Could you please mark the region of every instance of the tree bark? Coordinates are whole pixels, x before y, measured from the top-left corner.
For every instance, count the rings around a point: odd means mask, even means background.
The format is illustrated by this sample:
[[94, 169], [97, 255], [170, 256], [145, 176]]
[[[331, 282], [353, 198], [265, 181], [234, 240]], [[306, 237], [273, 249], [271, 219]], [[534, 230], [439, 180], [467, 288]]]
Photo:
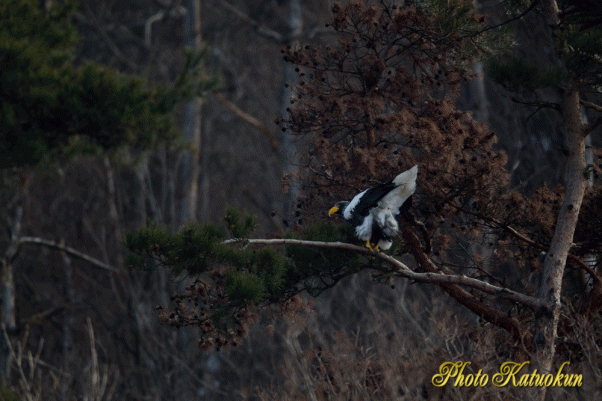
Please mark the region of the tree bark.
[[[540, 290], [540, 296], [545, 302], [546, 306], [542, 307], [536, 314], [536, 321], [534, 337], [534, 353], [539, 372], [549, 373], [552, 367], [555, 353], [555, 343], [557, 339], [557, 329], [561, 307], [561, 298], [562, 280], [569, 251], [573, 243], [573, 237], [586, 185], [585, 172], [586, 165], [585, 158], [585, 139], [583, 133], [583, 123], [581, 117], [578, 88], [572, 86], [565, 90], [562, 96], [561, 110], [565, 124], [565, 144], [568, 154], [567, 165], [568, 171], [567, 176], [565, 197], [558, 216], [555, 232], [544, 262], [544, 269], [542, 282]], [[536, 399], [541, 401], [545, 399], [546, 389], [544, 385], [538, 392]]]

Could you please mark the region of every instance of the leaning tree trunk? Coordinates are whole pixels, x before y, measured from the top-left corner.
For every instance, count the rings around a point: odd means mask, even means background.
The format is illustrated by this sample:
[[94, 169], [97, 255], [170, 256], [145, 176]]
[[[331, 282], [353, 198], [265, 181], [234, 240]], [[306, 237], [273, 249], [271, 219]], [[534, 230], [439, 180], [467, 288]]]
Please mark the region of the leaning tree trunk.
[[[547, 306], [536, 313], [536, 324], [534, 336], [534, 349], [538, 371], [542, 373], [551, 373], [555, 352], [555, 345], [557, 338], [557, 329], [561, 307], [561, 298], [562, 280], [569, 251], [573, 243], [573, 237], [586, 186], [585, 171], [586, 165], [584, 132], [580, 109], [578, 88], [570, 87], [563, 94], [561, 109], [565, 125], [565, 144], [568, 155], [567, 164], [568, 170], [565, 197], [558, 216], [555, 232], [544, 262], [543, 278], [540, 290], [540, 297], [545, 300]], [[546, 389], [544, 385], [538, 392], [536, 399], [541, 401], [545, 399]]]
[[[553, 237], [544, 262], [543, 278], [540, 289], [540, 296], [546, 303], [548, 307], [542, 308], [536, 313], [536, 321], [533, 341], [535, 362], [538, 371], [545, 374], [550, 373], [553, 365], [561, 303], [562, 280], [569, 251], [573, 243], [573, 238], [586, 186], [585, 171], [586, 167], [584, 127], [581, 114], [579, 90], [575, 82], [564, 82], [561, 103], [561, 111], [564, 122], [564, 140], [567, 153], [567, 172], [564, 201], [559, 212]], [[542, 5], [547, 24], [553, 32], [560, 22], [558, 6], [556, 0], [542, 0]], [[539, 389], [534, 389], [536, 401], [544, 401], [547, 387], [543, 386]], [[562, 66], [562, 61], [558, 56], [555, 61], [558, 66]]]

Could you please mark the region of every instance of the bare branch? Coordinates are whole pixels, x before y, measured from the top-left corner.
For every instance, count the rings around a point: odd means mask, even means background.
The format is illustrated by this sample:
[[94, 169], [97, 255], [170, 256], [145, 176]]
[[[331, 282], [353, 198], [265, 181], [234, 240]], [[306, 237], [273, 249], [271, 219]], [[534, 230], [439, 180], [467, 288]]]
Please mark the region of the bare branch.
[[[86, 3], [86, 13], [90, 21], [88, 23], [95, 28], [100, 35], [103, 40], [108, 47], [119, 60], [125, 64], [134, 71], [136, 70], [136, 64], [122, 53], [121, 51], [109, 36], [104, 28], [100, 24], [98, 20], [97, 20], [89, 6]], [[77, 13], [77, 17], [81, 17], [81, 15]]]
[[602, 117], [597, 117], [595, 120], [588, 124], [584, 125], [583, 134], [584, 137], [586, 137], [594, 130], [599, 127], [602, 123]]
[[145, 21], [144, 38], [145, 43], [148, 48], [150, 48], [151, 44], [152, 34], [152, 24], [159, 21], [163, 19], [165, 13], [162, 11], [160, 11], [154, 15], [150, 17]]
[[[456, 284], [440, 284], [447, 293], [459, 302], [481, 318], [494, 324], [499, 327], [503, 328], [513, 335], [515, 340], [519, 341], [523, 340], [523, 334], [518, 321], [507, 314], [487, 304]], [[407, 241], [410, 252], [415, 259], [419, 266], [428, 272], [439, 274], [441, 272], [424, 251], [416, 233], [410, 225], [402, 225], [402, 236]], [[536, 303], [542, 302], [538, 299]], [[528, 308], [532, 308], [533, 305]]]
[[[517, 231], [514, 228], [495, 219], [464, 208], [455, 206], [457, 209], [469, 214], [473, 215], [483, 220], [494, 224], [505, 231], [511, 234], [521, 241], [543, 251], [547, 251], [549, 249], [544, 245], [536, 242], [529, 238], [525, 235]], [[595, 271], [578, 257], [572, 254], [568, 254], [568, 260], [587, 272], [591, 277], [593, 281], [599, 285], [602, 284], [602, 281]]]
[[[588, 124], [584, 125], [583, 134], [584, 137], [588, 135], [602, 124], [602, 118], [598, 116], [595, 120]], [[580, 99], [580, 105], [598, 112], [602, 112], [602, 106], [597, 104]]]
[[602, 106], [591, 102], [580, 99], [580, 101], [579, 103], [583, 106], [594, 110], [600, 112], [602, 112]]
[[26, 325], [40, 324], [45, 321], [49, 320], [55, 316], [62, 314], [69, 306], [68, 304], [62, 304], [57, 306], [50, 308], [46, 310], [32, 315], [24, 321], [21, 325], [22, 329]]
[[236, 243], [264, 245], [294, 245], [325, 248], [343, 249], [370, 255], [385, 261], [396, 268], [395, 275], [420, 282], [440, 285], [443, 284], [454, 284], [463, 286], [473, 288], [501, 299], [506, 299], [510, 301], [519, 303], [533, 310], [536, 310], [543, 305], [543, 301], [538, 298], [519, 293], [509, 289], [493, 285], [477, 279], [464, 276], [434, 273], [430, 272], [424, 273], [417, 273], [413, 271], [403, 263], [393, 257], [382, 252], [374, 252], [364, 247], [341, 242], [329, 242], [311, 241], [291, 239], [233, 239], [224, 241], [224, 244], [232, 244]]
[[278, 144], [274, 137], [264, 124], [260, 121], [254, 117], [247, 113], [242, 110], [222, 94], [218, 92], [215, 92], [214, 95], [220, 102], [230, 110], [238, 117], [244, 121], [252, 125], [265, 135], [269, 139], [271, 146], [273, 150], [278, 150]]
[[230, 3], [224, 0], [220, 2], [222, 6], [234, 14], [235, 16], [244, 21], [253, 27], [257, 33], [269, 39], [271, 39], [279, 43], [285, 43], [285, 38], [279, 33], [253, 19]]
[[539, 101], [529, 101], [521, 99], [518, 97], [510, 95], [509, 99], [516, 103], [525, 105], [530, 106], [536, 106], [540, 108], [550, 108], [556, 110], [560, 110], [560, 105], [556, 103], [551, 102]]
[[521, 19], [527, 15], [528, 13], [532, 11], [539, 2], [539, 0], [533, 0], [531, 4], [523, 11], [519, 14], [513, 17], [498, 24], [490, 26], [487, 26], [483, 29], [477, 32], [475, 35], [480, 35], [485, 32], [491, 30], [507, 25], [513, 22]]
[[311, 40], [312, 40], [319, 36], [332, 35], [336, 34], [336, 31], [331, 27], [316, 26], [307, 34], [307, 38]]
[[64, 245], [57, 242], [36, 237], [20, 237], [18, 241], [22, 244], [32, 244], [46, 246], [55, 249], [60, 250], [84, 260], [98, 267], [119, 274], [120, 270], [114, 267], [88, 255], [72, 248]]

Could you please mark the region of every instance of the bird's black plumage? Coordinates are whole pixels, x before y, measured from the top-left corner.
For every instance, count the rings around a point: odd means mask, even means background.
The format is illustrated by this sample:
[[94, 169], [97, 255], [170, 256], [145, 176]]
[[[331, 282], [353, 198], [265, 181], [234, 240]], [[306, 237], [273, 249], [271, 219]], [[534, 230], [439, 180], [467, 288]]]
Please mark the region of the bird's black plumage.
[[365, 191], [363, 196], [360, 199], [354, 210], [358, 214], [363, 217], [367, 216], [369, 213], [371, 208], [381, 200], [385, 196], [392, 190], [396, 187], [392, 180], [389, 182], [384, 184], [380, 184]]
[[329, 215], [336, 213], [342, 214], [347, 223], [353, 226], [358, 237], [366, 242], [366, 246], [372, 249], [371, 244], [376, 244], [376, 251], [380, 247], [386, 250], [391, 246], [392, 240], [398, 235], [398, 225], [396, 218], [397, 214], [407, 211], [411, 205], [411, 197], [415, 189], [417, 174], [417, 165], [412, 168], [398, 175], [394, 180], [368, 189], [355, 196], [351, 201], [340, 201], [329, 211]]

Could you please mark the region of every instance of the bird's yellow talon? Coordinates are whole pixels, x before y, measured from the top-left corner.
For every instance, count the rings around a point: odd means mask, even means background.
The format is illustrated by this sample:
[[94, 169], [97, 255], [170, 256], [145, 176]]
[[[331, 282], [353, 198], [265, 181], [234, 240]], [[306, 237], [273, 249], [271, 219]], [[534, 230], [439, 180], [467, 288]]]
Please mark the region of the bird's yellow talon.
[[[379, 245], [378, 242], [374, 248], [373, 248], [369, 240], [368, 240], [365, 245], [365, 246], [373, 252], [379, 252]], [[375, 256], [372, 256], [371, 259], [375, 259]]]
[[369, 239], [365, 245], [367, 248], [374, 252], [380, 252], [379, 248], [379, 244], [377, 242], [376, 246], [372, 247], [372, 246]]

